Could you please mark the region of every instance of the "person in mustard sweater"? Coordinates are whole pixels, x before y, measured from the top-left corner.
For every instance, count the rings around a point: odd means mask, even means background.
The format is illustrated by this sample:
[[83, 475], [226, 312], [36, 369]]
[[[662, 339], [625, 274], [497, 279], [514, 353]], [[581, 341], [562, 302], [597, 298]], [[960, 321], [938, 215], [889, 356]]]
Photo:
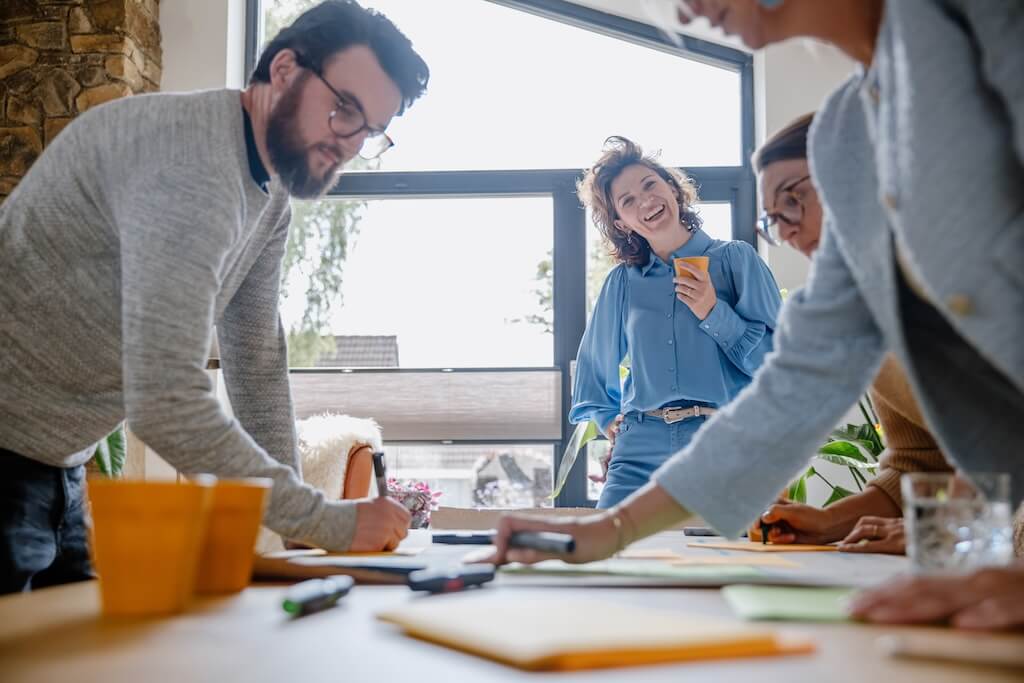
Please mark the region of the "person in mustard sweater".
[[[869, 482], [867, 489], [823, 508], [782, 500], [767, 509], [760, 519], [772, 525], [768, 538], [773, 542], [819, 544], [840, 541], [839, 548], [844, 551], [857, 552], [903, 554], [905, 549], [900, 476], [908, 472], [953, 472], [920, 411], [905, 373], [893, 355], [888, 353], [870, 390], [887, 446], [881, 458], [878, 476]], [[787, 245], [811, 258], [817, 248], [822, 232], [822, 208], [811, 180], [807, 156], [807, 137], [814, 115], [807, 113], [771, 137], [753, 154], [752, 165], [757, 173], [764, 209], [757, 225], [759, 234], [772, 246]], [[1019, 557], [1024, 549], [1024, 507], [1015, 528], [1015, 548]], [[761, 540], [760, 526], [756, 524], [748, 531], [752, 540]]]

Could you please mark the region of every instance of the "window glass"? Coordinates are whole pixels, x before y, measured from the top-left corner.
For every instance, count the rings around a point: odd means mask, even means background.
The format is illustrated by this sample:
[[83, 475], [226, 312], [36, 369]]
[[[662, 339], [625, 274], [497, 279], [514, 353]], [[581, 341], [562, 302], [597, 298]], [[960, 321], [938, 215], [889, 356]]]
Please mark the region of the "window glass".
[[[380, 169], [390, 171], [583, 168], [593, 161], [608, 135], [624, 135], [661, 152], [663, 162], [674, 165], [740, 166], [741, 94], [739, 73], [481, 0], [374, 0], [373, 7], [386, 15], [407, 35], [432, 70], [428, 93], [388, 129], [397, 146], [380, 159]], [[263, 0], [264, 35], [269, 37], [313, 4], [315, 0]]]
[[551, 507], [553, 448], [549, 445], [452, 445], [428, 446], [385, 444], [389, 476], [399, 479], [424, 482], [434, 491], [443, 492], [437, 503], [446, 507], [491, 508]]
[[291, 367], [512, 367], [552, 365], [551, 304], [552, 203], [550, 197], [535, 198], [447, 198], [358, 201], [338, 198], [293, 203], [293, 224], [286, 257], [281, 315], [289, 336]]

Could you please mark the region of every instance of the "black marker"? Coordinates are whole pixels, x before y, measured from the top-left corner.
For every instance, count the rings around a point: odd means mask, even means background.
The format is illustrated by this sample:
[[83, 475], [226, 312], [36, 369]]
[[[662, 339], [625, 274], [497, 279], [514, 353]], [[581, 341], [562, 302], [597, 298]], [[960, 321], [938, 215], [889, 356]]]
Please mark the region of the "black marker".
[[494, 579], [495, 573], [495, 565], [487, 563], [479, 563], [441, 569], [426, 569], [413, 572], [408, 575], [408, 585], [412, 590], [425, 591], [432, 593], [454, 592], [468, 587], [481, 585]]
[[383, 452], [374, 452], [372, 455], [373, 465], [379, 497], [389, 497], [386, 476], [386, 472]]
[[759, 526], [762, 537], [762, 544], [768, 544], [768, 535], [772, 526], [771, 524], [767, 523], [761, 519], [759, 519]]
[[566, 555], [573, 554], [575, 547], [575, 539], [569, 534], [546, 532], [515, 532], [509, 537], [508, 544], [510, 548], [531, 549], [546, 553]]
[[285, 611], [295, 617], [313, 613], [333, 606], [350, 590], [354, 583], [353, 577], [343, 575], [336, 575], [320, 579], [312, 579], [296, 584], [289, 589], [282, 604]]
[[457, 544], [480, 545], [489, 545], [494, 543], [494, 530], [489, 531], [461, 532], [442, 533], [438, 531], [432, 534], [432, 543], [439, 544]]
[[[688, 526], [683, 528], [684, 535], [696, 537], [716, 537], [720, 535], [718, 532], [708, 527], [692, 527]], [[743, 532], [739, 537], [747, 537], [747, 533]]]

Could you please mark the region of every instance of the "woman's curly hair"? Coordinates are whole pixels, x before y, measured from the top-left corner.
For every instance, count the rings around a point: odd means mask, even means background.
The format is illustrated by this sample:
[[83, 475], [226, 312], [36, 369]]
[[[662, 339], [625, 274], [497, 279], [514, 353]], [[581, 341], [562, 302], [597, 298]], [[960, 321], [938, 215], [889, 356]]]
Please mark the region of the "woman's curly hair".
[[696, 186], [693, 181], [677, 169], [665, 167], [657, 161], [655, 155], [645, 155], [641, 147], [628, 139], [620, 136], [613, 136], [605, 139], [605, 149], [598, 161], [584, 173], [584, 177], [577, 183], [577, 193], [584, 205], [592, 211], [594, 223], [610, 245], [612, 258], [628, 265], [644, 265], [649, 259], [650, 247], [646, 239], [634, 233], [627, 233], [614, 226], [618, 217], [611, 194], [611, 184], [625, 168], [635, 164], [644, 165], [656, 173], [672, 187], [679, 203], [680, 221], [692, 233], [701, 227], [702, 220], [693, 207], [698, 198]]

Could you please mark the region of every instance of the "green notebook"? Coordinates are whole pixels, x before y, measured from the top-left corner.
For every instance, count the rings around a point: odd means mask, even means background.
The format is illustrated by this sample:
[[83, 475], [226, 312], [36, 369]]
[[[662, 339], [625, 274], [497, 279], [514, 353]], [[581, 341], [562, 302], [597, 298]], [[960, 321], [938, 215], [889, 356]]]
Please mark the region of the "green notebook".
[[845, 605], [855, 590], [848, 588], [789, 587], [742, 585], [732, 585], [722, 588], [722, 595], [738, 616], [748, 620], [831, 621], [844, 621], [848, 619]]

